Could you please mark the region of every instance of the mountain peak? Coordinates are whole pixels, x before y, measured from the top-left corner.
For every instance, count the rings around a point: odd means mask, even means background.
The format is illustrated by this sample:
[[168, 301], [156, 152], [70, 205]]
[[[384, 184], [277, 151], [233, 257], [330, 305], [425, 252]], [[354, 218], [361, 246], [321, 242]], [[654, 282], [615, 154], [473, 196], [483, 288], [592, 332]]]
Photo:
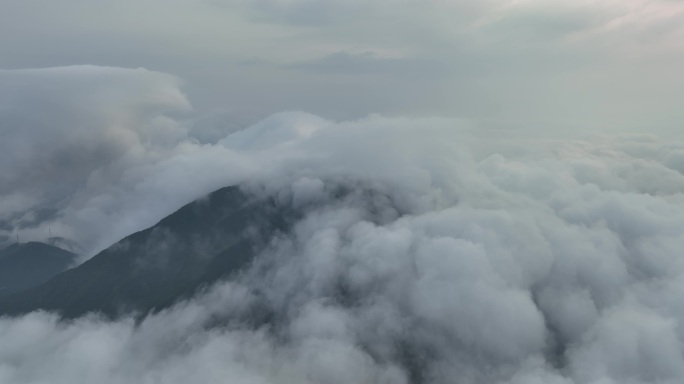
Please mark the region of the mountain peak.
[[34, 287], [45, 282], [54, 276], [68, 269], [75, 263], [77, 255], [73, 253], [55, 246], [40, 242], [31, 241], [24, 243], [15, 243], [0, 251], [0, 295], [6, 295]]
[[286, 213], [276, 209], [273, 202], [267, 199], [256, 200], [247, 196], [237, 187], [225, 187], [184, 206], [152, 227], [128, 236], [77, 267], [60, 274], [40, 286], [2, 298], [0, 302], [0, 314], [18, 314], [38, 309], [55, 310], [67, 317], [74, 317], [89, 312], [99, 312], [112, 317], [125, 313], [145, 313], [166, 307], [193, 293], [199, 288], [237, 272], [252, 261], [257, 248], [264, 246], [265, 240], [286, 226]]

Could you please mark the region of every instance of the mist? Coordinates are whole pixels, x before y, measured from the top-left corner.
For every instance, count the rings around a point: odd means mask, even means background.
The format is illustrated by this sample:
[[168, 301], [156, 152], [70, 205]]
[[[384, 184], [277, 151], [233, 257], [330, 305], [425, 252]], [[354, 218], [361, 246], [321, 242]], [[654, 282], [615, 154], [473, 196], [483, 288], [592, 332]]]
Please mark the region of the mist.
[[271, 233], [249, 267], [163, 310], [143, 315], [131, 313], [111, 318], [95, 313], [70, 320], [45, 310], [0, 319], [0, 384], [179, 383], [576, 384], [678, 384], [684, 382], [684, 138], [681, 128], [684, 54], [684, 7], [676, 1], [483, 1], [193, 0], [180, 2], [124, 0], [109, 4], [33, 0], [0, 4], [0, 249], [15, 242], [58, 240], [86, 261], [126, 236], [154, 225], [183, 206], [225, 186], [237, 186], [256, 201], [267, 198], [284, 212], [295, 212], [287, 231]]
[[[272, 196], [283, 208], [294, 207], [305, 213], [289, 233], [273, 237], [251, 267], [234, 280], [218, 283], [198, 296], [140, 320], [127, 317], [112, 321], [93, 315], [69, 321], [41, 312], [0, 320], [0, 381], [16, 383], [222, 382], [411, 383], [648, 383], [678, 383], [683, 375], [682, 340], [684, 268], [679, 252], [684, 245], [684, 144], [661, 134], [568, 132], [535, 134], [535, 129], [491, 127], [457, 119], [371, 116], [351, 121], [333, 121], [302, 112], [279, 113], [241, 130], [228, 126], [222, 139], [210, 144], [194, 122], [181, 116], [191, 108], [174, 77], [148, 71], [89, 67], [3, 72], [7, 102], [2, 117], [7, 126], [26, 126], [23, 119], [35, 120], [33, 131], [8, 130], [3, 141], [4, 171], [3, 216], [22, 237], [40, 237], [46, 226], [94, 252], [135, 231], [155, 223], [185, 203], [225, 185], [239, 185], [256, 196]], [[277, 321], [254, 322], [254, 310], [270, 312]], [[52, 210], [48, 218], [29, 220], [38, 207]]]

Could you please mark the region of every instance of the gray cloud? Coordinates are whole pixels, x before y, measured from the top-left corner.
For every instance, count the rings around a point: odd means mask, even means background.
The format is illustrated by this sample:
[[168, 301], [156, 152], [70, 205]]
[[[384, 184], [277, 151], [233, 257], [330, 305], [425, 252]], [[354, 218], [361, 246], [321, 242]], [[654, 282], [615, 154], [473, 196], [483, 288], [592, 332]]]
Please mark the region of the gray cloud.
[[326, 56], [320, 59], [285, 66], [285, 68], [294, 69], [301, 71], [325, 73], [358, 74], [367, 74], [377, 76], [422, 76], [423, 80], [429, 77], [440, 77], [451, 69], [442, 66], [441, 68], [439, 63], [427, 60], [423, 60], [399, 58], [384, 58], [370, 52], [365, 52], [356, 54], [340, 51]]
[[[681, 117], [676, 100], [681, 99], [682, 34], [681, 5], [673, 1], [579, 2], [564, 0], [559, 2], [490, 0], [484, 1], [286, 1], [198, 0], [168, 3], [160, 0], [124, 1], [105, 5], [73, 0], [56, 3], [44, 0], [5, 3], [0, 21], [1, 68], [50, 67], [84, 63], [128, 67], [143, 67], [173, 73], [188, 80], [187, 91], [199, 113], [217, 110], [228, 111], [234, 124], [251, 124], [279, 110], [304, 110], [336, 120], [356, 119], [371, 113], [490, 118], [528, 122], [540, 119], [557, 123], [629, 124], [635, 127], [657, 122], [660, 126], [674, 125]], [[163, 8], [165, 18], [148, 17]], [[245, 66], [245, 59], [268, 64]], [[381, 76], [368, 76], [368, 72], [385, 74]], [[299, 71], [287, 70], [296, 65]]]
[[[178, 88], [178, 80], [172, 76], [148, 71], [86, 66], [38, 70], [0, 71], [0, 121], [3, 139], [0, 144], [0, 193], [3, 197], [2, 219], [11, 221], [18, 228], [34, 225], [32, 217], [41, 210], [47, 213], [62, 209], [67, 205], [76, 205], [80, 195], [86, 198], [96, 198], [91, 191], [101, 191], [110, 188], [136, 164], [144, 164], [166, 156], [181, 142], [187, 139], [186, 128], [164, 115], [168, 111], [189, 110], [189, 103]], [[105, 222], [108, 201], [101, 201], [100, 222]], [[48, 228], [44, 227], [40, 231], [44, 236]], [[72, 233], [63, 233], [68, 237], [73, 237]]]
[[[91, 316], [64, 323], [46, 312], [0, 319], [0, 382], [111, 383], [187, 382], [436, 383], [678, 383], [682, 378], [683, 268], [679, 255], [684, 242], [684, 175], [680, 166], [684, 143], [666, 135], [623, 134], [611, 132], [563, 132], [479, 125], [455, 119], [374, 117], [338, 122], [299, 112], [280, 113], [243, 129], [225, 128], [221, 141], [210, 143], [220, 132], [200, 130], [201, 141], [194, 138], [193, 127], [172, 118], [172, 112], [189, 108], [175, 78], [142, 70], [82, 67], [3, 73], [3, 120], [12, 123], [3, 157], [33, 173], [48, 167], [44, 177], [26, 178], [5, 167], [14, 187], [3, 190], [3, 217], [37, 205], [55, 208], [54, 218], [22, 230], [22, 236], [35, 236], [49, 224], [95, 249], [157, 221], [183, 203], [223, 185], [241, 183], [253, 193], [276, 195], [283, 206], [295, 205], [306, 213], [289, 234], [274, 239], [250, 271], [231, 282], [220, 283], [201, 295], [136, 324], [132, 319], [108, 321]], [[268, 308], [278, 322], [256, 326], [249, 319], [255, 308]], [[66, 151], [91, 165], [74, 168], [73, 161], [56, 161]], [[52, 187], [62, 176], [71, 178], [61, 187]], [[341, 198], [334, 192], [341, 187], [349, 192]]]
[[[318, 383], [642, 383], [677, 384], [684, 378], [684, 264], [680, 261], [684, 240], [684, 143], [681, 129], [682, 5], [674, 1], [575, 2], [515, 1], [394, 1], [228, 0], [88, 2], [31, 0], [4, 3], [0, 12], [0, 68], [0, 88], [0, 243], [14, 238], [43, 240], [48, 232], [78, 241], [88, 257], [128, 234], [151, 225], [185, 203], [225, 185], [242, 184], [253, 193], [275, 195], [282, 206], [294, 206], [306, 212], [290, 233], [274, 238], [253, 267], [234, 281], [220, 283], [198, 296], [137, 323], [133, 319], [105, 320], [92, 315], [65, 323], [52, 314], [38, 312], [15, 318], [0, 318], [0, 383], [173, 383], [177, 382]], [[273, 324], [253, 324], [252, 313], [265, 309], [279, 320]]]

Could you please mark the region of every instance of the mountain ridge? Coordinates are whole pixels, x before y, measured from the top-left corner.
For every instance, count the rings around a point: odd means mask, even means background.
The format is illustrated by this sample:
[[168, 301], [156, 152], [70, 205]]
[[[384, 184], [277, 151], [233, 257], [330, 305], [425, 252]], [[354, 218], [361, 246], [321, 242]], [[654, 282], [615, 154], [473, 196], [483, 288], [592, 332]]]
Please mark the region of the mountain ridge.
[[275, 202], [270, 199], [256, 199], [247, 195], [237, 185], [223, 188], [185, 205], [153, 226], [125, 237], [77, 267], [59, 274], [37, 287], [0, 298], [0, 315], [16, 315], [40, 309], [59, 312], [63, 317], [72, 318], [91, 312], [97, 312], [111, 318], [132, 313], [142, 316], [151, 311], [161, 310], [194, 293], [200, 288], [237, 272], [249, 264], [258, 250], [272, 234], [287, 229], [286, 213], [275, 209]]
[[56, 275], [65, 271], [74, 265], [78, 257], [75, 253], [66, 250], [46, 243], [32, 241], [24, 243], [14, 243], [0, 250], [0, 296], [8, 295], [40, 285]]

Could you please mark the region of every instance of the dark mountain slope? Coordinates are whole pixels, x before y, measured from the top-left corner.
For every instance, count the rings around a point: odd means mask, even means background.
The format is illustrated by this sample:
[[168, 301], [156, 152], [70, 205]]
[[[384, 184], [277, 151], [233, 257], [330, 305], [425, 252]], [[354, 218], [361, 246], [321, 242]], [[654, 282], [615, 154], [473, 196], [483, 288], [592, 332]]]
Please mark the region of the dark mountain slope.
[[0, 252], [0, 295], [6, 295], [40, 285], [52, 277], [66, 270], [74, 264], [76, 255], [68, 251], [46, 244], [38, 242], [31, 242], [27, 243], [18, 243], [11, 245]]
[[274, 232], [285, 228], [285, 216], [269, 201], [249, 199], [238, 187], [226, 187], [187, 205], [150, 228], [128, 236], [76, 268], [66, 271], [39, 287], [0, 299], [0, 314], [17, 314], [39, 309], [56, 310], [66, 317], [75, 317], [95, 310], [111, 317], [132, 312], [142, 314], [169, 306], [181, 298], [191, 295], [197, 288], [238, 271], [251, 261], [256, 251]]

